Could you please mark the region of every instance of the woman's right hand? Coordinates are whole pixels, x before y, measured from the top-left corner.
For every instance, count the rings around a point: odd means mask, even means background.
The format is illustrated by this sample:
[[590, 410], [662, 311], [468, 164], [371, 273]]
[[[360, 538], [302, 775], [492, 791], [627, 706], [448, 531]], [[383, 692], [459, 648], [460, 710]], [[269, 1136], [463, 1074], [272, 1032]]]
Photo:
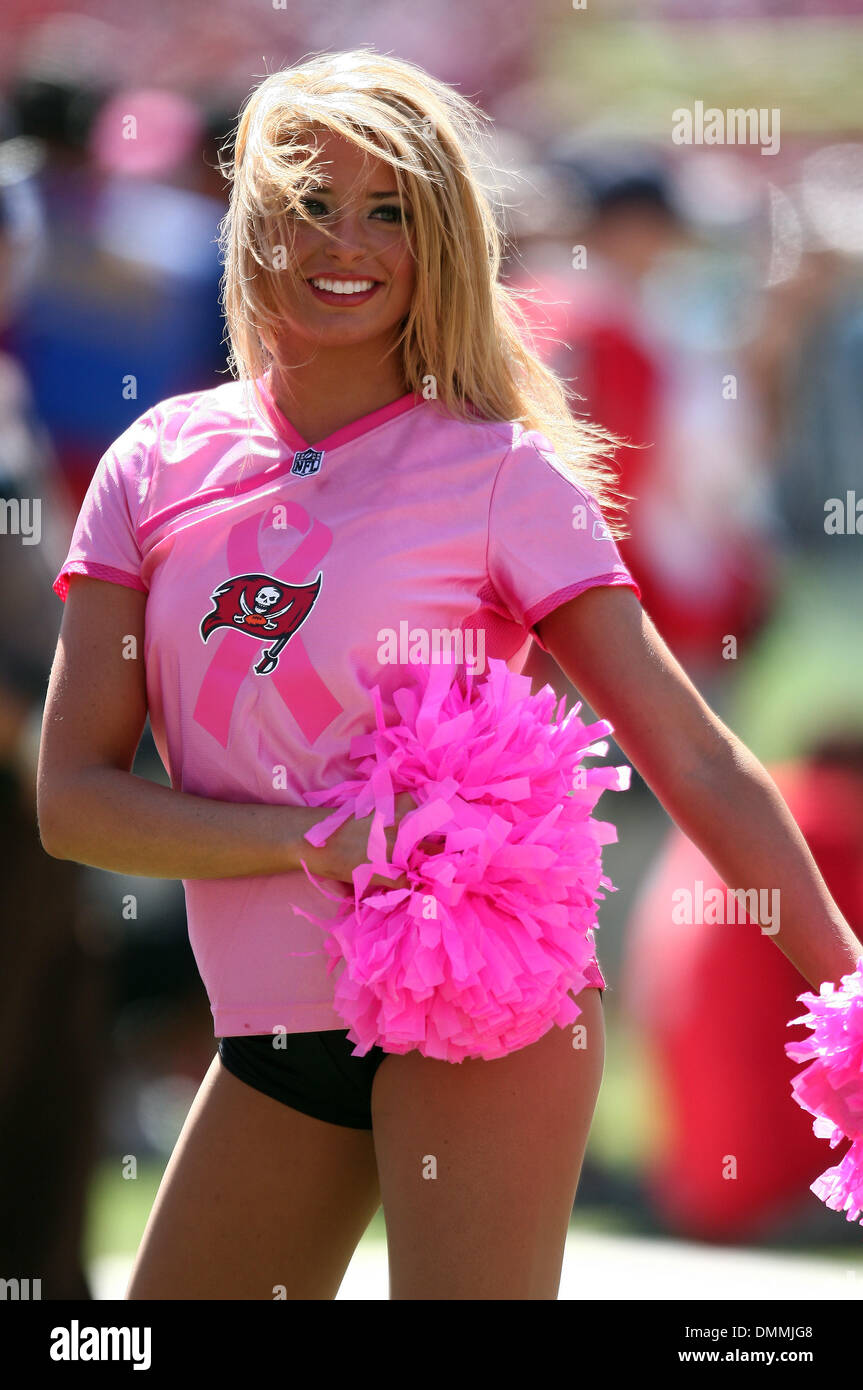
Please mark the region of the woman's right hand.
[[[326, 869], [321, 871], [328, 877], [352, 884], [352, 872], [359, 865], [368, 862], [368, 840], [373, 818], [372, 814], [362, 819], [350, 818], [331, 835], [322, 851], [326, 858]], [[391, 858], [400, 823], [404, 816], [417, 808], [418, 804], [410, 793], [404, 791], [395, 798], [395, 824], [384, 829], [387, 847], [387, 857]], [[391, 881], [375, 873], [370, 880], [369, 887], [396, 889], [409, 887], [407, 877], [403, 874]]]

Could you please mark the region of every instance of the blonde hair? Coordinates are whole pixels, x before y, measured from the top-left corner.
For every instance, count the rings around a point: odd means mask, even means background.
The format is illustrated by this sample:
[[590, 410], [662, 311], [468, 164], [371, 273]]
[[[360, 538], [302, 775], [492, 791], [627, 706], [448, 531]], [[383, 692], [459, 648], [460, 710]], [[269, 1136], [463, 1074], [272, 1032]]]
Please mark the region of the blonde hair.
[[322, 225], [306, 211], [302, 200], [322, 178], [310, 132], [321, 126], [391, 166], [401, 203], [407, 193], [413, 208], [415, 290], [398, 339], [407, 391], [423, 392], [423, 382], [433, 378], [436, 396], [455, 417], [519, 423], [544, 433], [571, 479], [596, 499], [618, 540], [626, 533], [611, 512], [623, 513], [612, 456], [619, 442], [596, 424], [572, 415], [574, 391], [538, 357], [518, 293], [498, 280], [505, 242], [500, 205], [481, 184], [483, 122], [491, 119], [477, 106], [415, 64], [362, 47], [346, 52], [317, 54], [295, 66], [270, 74], [253, 90], [240, 112], [232, 159], [222, 160], [222, 172], [231, 184], [230, 206], [219, 231], [224, 270], [222, 297], [230, 343], [229, 366], [234, 376], [254, 387], [272, 364], [280, 320], [285, 269], [274, 267], [274, 250], [284, 246], [291, 266], [291, 216]]

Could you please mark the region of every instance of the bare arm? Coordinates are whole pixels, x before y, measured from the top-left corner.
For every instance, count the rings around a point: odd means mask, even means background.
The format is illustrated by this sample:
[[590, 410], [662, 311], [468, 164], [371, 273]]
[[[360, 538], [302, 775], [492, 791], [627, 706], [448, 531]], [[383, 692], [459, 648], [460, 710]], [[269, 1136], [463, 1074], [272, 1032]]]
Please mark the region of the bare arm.
[[[37, 778], [37, 811], [42, 845], [51, 856], [119, 873], [160, 878], [205, 879], [268, 875], [298, 870], [302, 857], [312, 873], [346, 880], [352, 867], [362, 861], [367, 822], [349, 822], [319, 850], [302, 839], [305, 832], [330, 813], [325, 809], [222, 801], [180, 792], [139, 777], [130, 772], [148, 713], [143, 653], [146, 595], [123, 585], [72, 575], [46, 701]], [[137, 657], [126, 658], [130, 636], [136, 639]], [[392, 845], [396, 827], [386, 833]], [[404, 810], [415, 804], [407, 797]]]
[[837, 907], [776, 784], [759, 761], [707, 705], [660, 637], [631, 590], [599, 585], [562, 605], [536, 625], [543, 642], [598, 716], [611, 721], [617, 741], [679, 827], [704, 854], [728, 888], [779, 890], [780, 929], [765, 931], [814, 988], [853, 970], [863, 948]]

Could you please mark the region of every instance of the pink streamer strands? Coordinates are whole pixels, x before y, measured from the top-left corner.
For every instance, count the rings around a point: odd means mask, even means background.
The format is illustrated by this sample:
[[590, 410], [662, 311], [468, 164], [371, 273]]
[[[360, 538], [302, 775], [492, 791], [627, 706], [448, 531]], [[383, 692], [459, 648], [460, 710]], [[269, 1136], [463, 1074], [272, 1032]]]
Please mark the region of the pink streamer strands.
[[844, 1138], [853, 1141], [839, 1164], [826, 1170], [811, 1185], [811, 1189], [831, 1210], [846, 1212], [847, 1221], [860, 1221], [863, 1210], [863, 956], [853, 972], [842, 976], [839, 989], [832, 982], [821, 983], [820, 994], [805, 993], [797, 997], [811, 1012], [790, 1021], [788, 1025], [806, 1024], [813, 1034], [802, 1042], [786, 1043], [785, 1050], [791, 1060], [810, 1063], [792, 1080], [792, 1093], [800, 1106], [815, 1116], [813, 1132], [835, 1148]]
[[[451, 1062], [477, 1057], [491, 1060], [537, 1041], [554, 1024], [564, 1028], [582, 1012], [569, 994], [583, 989], [595, 949], [596, 902], [615, 887], [601, 869], [601, 847], [618, 839], [615, 827], [590, 816], [603, 790], [629, 788], [630, 767], [581, 767], [583, 757], [606, 755], [609, 744], [594, 740], [613, 731], [607, 720], [586, 726], [549, 685], [531, 696], [529, 678], [509, 671], [504, 661], [491, 659], [487, 676], [478, 682], [469, 670], [460, 681], [451, 665], [418, 666], [416, 684], [400, 688], [392, 698], [401, 722], [385, 725], [379, 689], [372, 689], [377, 729], [351, 741], [350, 757], [360, 759], [357, 778], [305, 796], [307, 804], [337, 808], [304, 837], [318, 847], [349, 818], [373, 816], [367, 847], [368, 861], [353, 870], [354, 897], [341, 898], [339, 916], [326, 921], [294, 907], [325, 930], [330, 974], [342, 963], [333, 1000], [359, 1056], [376, 1044], [392, 1054], [412, 1051]], [[402, 818], [389, 863], [384, 829], [395, 821], [394, 802], [403, 791], [412, 794], [418, 808]], [[404, 873], [410, 887], [364, 892], [374, 874], [394, 881]], [[440, 843], [438, 853], [421, 847], [428, 836]], [[332, 898], [303, 863], [308, 879], [327, 897]]]

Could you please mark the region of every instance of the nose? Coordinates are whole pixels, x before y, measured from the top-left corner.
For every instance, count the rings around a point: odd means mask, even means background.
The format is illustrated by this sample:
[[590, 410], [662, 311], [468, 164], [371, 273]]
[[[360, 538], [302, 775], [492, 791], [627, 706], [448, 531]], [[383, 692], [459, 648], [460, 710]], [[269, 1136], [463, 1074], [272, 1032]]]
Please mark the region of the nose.
[[334, 216], [329, 228], [334, 240], [326, 239], [326, 253], [333, 263], [350, 266], [367, 257], [371, 243], [368, 224], [365, 220], [361, 211], [345, 210]]

